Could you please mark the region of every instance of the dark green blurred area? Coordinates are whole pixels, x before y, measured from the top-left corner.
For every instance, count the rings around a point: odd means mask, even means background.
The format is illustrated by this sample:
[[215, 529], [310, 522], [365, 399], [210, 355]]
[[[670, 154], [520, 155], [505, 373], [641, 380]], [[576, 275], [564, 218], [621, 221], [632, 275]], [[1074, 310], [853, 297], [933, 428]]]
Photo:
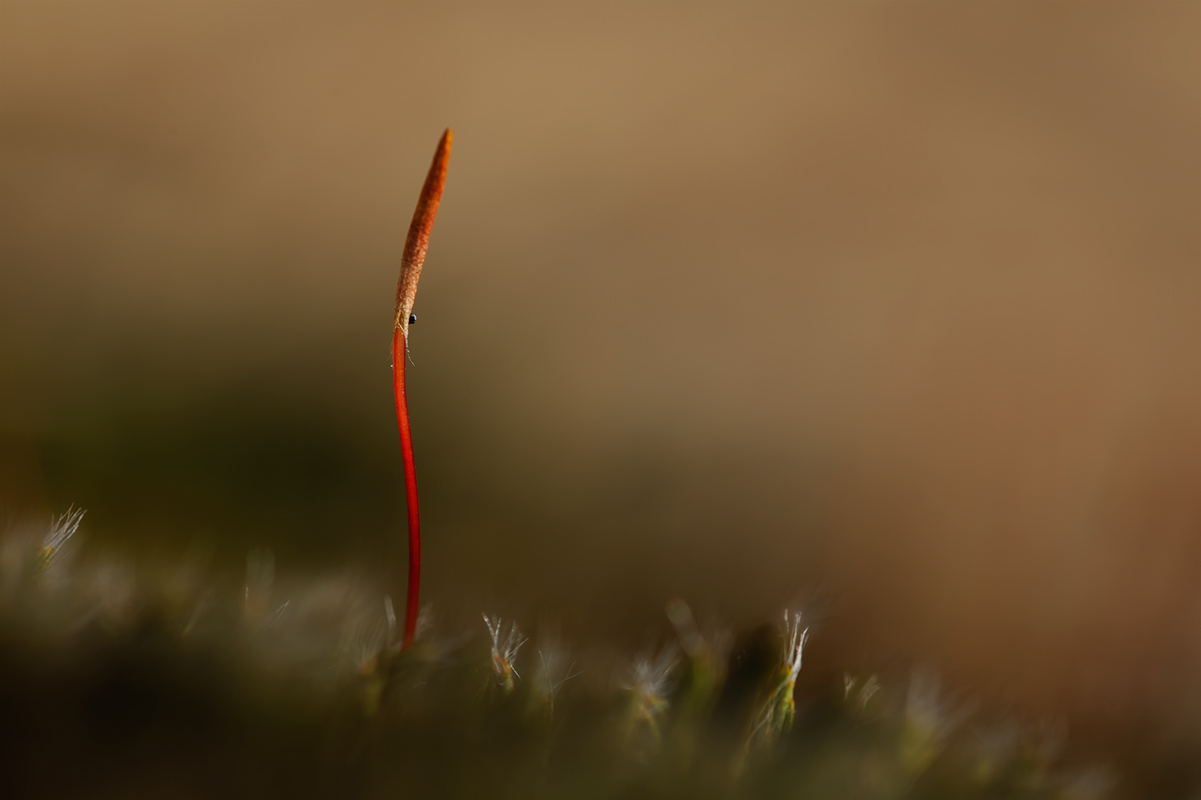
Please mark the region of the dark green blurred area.
[[[1166, 796], [1186, 785], [1100, 762], [1096, 753], [1068, 744], [1061, 728], [981, 715], [927, 669], [906, 676], [833, 674], [801, 668], [803, 615], [785, 615], [786, 626], [762, 625], [734, 632], [696, 620], [681, 601], [668, 609], [678, 635], [633, 656], [597, 641], [567, 643], [540, 625], [530, 640], [510, 621], [486, 617], [491, 643], [478, 621], [464, 629], [422, 627], [412, 648], [401, 650], [394, 618], [387, 621], [377, 590], [350, 572], [275, 582], [270, 557], [260, 550], [249, 560], [244, 581], [229, 581], [193, 562], [131, 564], [110, 556], [70, 554], [68, 537], [60, 553], [39, 552], [37, 540], [11, 535], [0, 540], [0, 737], [5, 790], [11, 797], [329, 797], [437, 796], [574, 797], [961, 797], [1084, 798]], [[57, 522], [60, 533], [75, 526], [73, 518]]]
[[[72, 502], [87, 508], [104, 510], [115, 533], [147, 545], [186, 545], [189, 537], [200, 535], [243, 546], [252, 541], [283, 549], [291, 559], [306, 554], [324, 558], [363, 546], [366, 532], [397, 525], [392, 516], [401, 474], [388, 442], [370, 443], [365, 426], [346, 408], [335, 408], [296, 373], [303, 361], [279, 363], [202, 388], [195, 396], [181, 396], [178, 385], [163, 386], [154, 379], [189, 361], [186, 356], [165, 364], [147, 360], [126, 365], [126, 372], [86, 382], [88, 392], [67, 390], [57, 412], [60, 426], [36, 448], [48, 484], [55, 487], [56, 505]], [[382, 406], [376, 439], [389, 434], [386, 404]]]

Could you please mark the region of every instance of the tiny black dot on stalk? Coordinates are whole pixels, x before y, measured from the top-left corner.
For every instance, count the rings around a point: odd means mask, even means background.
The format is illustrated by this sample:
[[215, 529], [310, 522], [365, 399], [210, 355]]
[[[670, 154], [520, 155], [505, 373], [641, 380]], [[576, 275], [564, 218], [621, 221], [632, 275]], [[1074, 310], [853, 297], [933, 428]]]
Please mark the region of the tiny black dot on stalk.
[[409, 316], [409, 324], [411, 325], [416, 324], [417, 320], [416, 314], [412, 313]]

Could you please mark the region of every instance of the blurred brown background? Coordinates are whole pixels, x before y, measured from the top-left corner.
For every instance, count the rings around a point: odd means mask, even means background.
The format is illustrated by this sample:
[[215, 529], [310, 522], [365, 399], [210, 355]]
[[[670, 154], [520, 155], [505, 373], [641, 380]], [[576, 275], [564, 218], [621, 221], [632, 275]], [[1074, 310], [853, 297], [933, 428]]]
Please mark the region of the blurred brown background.
[[1201, 3], [526, 4], [4, 3], [0, 11], [0, 513], [11, 521], [83, 505], [88, 541], [171, 554], [206, 548], [235, 564], [249, 546], [272, 546], [283, 571], [371, 560], [398, 587], [404, 573], [403, 499], [387, 347], [399, 252], [418, 189], [443, 126], [457, 133], [449, 179], [417, 305], [410, 387], [425, 520], [429, 596], [444, 608], [561, 615], [569, 624], [638, 642], [674, 595], [733, 622], [755, 621], [799, 601], [827, 610], [812, 652], [852, 667], [926, 661], [1003, 706], [1064, 715], [1186, 763], [1201, 722]]

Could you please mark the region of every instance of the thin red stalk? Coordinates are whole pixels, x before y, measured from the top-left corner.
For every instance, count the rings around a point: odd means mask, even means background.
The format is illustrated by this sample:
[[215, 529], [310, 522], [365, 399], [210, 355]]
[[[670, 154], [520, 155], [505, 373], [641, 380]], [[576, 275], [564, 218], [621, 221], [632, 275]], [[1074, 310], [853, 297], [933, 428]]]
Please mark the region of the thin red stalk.
[[402, 646], [405, 650], [411, 645], [415, 636], [419, 602], [421, 557], [420, 524], [415, 466], [410, 423], [407, 407], [405, 376], [406, 348], [404, 335], [399, 328], [394, 331], [392, 343], [395, 401], [401, 442], [405, 481], [409, 540], [409, 559], [406, 606]]
[[415, 638], [419, 604], [421, 553], [419, 508], [411, 430], [408, 412], [405, 380], [408, 330], [418, 282], [428, 246], [429, 239], [445, 182], [453, 134], [447, 128], [440, 140], [420, 195], [406, 239], [397, 289], [392, 350], [396, 410], [401, 441], [405, 478], [409, 541], [409, 564], [407, 596], [402, 648], [409, 649]]

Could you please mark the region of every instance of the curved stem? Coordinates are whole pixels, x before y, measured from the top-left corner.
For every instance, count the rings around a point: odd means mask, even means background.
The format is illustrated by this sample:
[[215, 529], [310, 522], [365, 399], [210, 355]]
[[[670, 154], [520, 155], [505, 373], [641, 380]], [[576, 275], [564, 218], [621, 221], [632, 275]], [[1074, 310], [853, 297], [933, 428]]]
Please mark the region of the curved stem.
[[415, 639], [419, 602], [421, 555], [418, 498], [411, 430], [407, 406], [405, 378], [407, 352], [405, 338], [401, 330], [396, 328], [392, 341], [395, 400], [402, 450], [406, 491], [409, 543], [409, 562], [406, 606], [403, 632], [402, 649], [408, 649]]
[[420, 571], [420, 526], [414, 457], [407, 405], [405, 378], [408, 333], [418, 282], [445, 182], [453, 135], [447, 128], [440, 139], [420, 194], [403, 250], [396, 299], [392, 348], [396, 410], [401, 439], [405, 476], [409, 538], [409, 568], [405, 619], [402, 648], [407, 650], [414, 642], [419, 607]]

